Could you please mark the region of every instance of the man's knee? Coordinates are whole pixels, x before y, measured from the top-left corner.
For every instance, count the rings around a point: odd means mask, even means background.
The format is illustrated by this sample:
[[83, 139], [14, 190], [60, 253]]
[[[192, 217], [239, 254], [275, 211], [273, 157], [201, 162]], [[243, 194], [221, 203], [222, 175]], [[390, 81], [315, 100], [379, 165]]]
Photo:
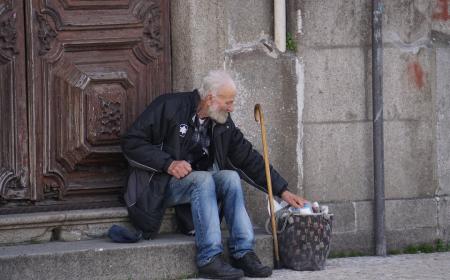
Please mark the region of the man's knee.
[[241, 182], [239, 174], [235, 171], [231, 170], [222, 170], [218, 172], [219, 180], [223, 182], [223, 185], [227, 187], [228, 188], [236, 189], [240, 190], [241, 188]]
[[231, 170], [221, 170], [223, 171], [219, 171], [225, 175], [222, 176], [224, 176], [230, 180], [231, 181], [240, 182], [240, 178], [239, 174], [235, 171]]
[[190, 175], [192, 178], [192, 183], [193, 187], [198, 187], [207, 188], [209, 187], [214, 188], [214, 181], [212, 176], [210, 172], [204, 171], [193, 171]]

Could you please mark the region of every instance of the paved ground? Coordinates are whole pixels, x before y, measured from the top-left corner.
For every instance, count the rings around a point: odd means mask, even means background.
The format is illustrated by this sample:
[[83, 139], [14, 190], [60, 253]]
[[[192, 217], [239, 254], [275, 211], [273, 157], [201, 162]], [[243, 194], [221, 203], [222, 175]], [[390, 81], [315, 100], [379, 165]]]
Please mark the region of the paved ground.
[[[301, 272], [289, 270], [275, 270], [270, 279], [297, 280], [301, 279], [316, 280], [386, 280], [400, 280], [404, 279], [409, 280], [450, 280], [450, 252], [443, 253], [400, 255], [385, 257], [359, 257], [332, 259], [328, 260], [326, 269], [322, 271], [308, 272]], [[248, 279], [256, 279], [254, 278], [245, 278]]]

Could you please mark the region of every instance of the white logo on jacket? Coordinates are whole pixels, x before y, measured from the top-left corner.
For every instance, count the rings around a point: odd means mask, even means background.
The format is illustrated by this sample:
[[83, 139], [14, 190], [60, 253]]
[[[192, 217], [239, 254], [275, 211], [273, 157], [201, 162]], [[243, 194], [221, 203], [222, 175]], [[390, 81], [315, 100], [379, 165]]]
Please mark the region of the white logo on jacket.
[[184, 138], [188, 130], [188, 125], [184, 124], [181, 124], [180, 127], [180, 137], [183, 137]]

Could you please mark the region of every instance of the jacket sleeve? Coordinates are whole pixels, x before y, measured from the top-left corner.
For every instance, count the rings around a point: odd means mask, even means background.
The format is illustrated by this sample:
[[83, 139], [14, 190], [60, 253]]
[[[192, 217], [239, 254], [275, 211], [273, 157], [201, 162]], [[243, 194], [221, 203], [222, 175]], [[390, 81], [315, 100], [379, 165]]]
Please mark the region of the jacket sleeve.
[[173, 160], [170, 154], [163, 151], [163, 140], [171, 121], [171, 116], [167, 116], [166, 103], [154, 100], [132, 125], [127, 132], [122, 138], [122, 150], [130, 165], [144, 169], [160, 172], [167, 171], [167, 169]]
[[[267, 192], [267, 183], [265, 171], [264, 160], [260, 153], [253, 149], [252, 145], [243, 135], [243, 133], [232, 123], [232, 129], [233, 129], [230, 146], [230, 150], [228, 155], [233, 165], [241, 170], [258, 185], [263, 187], [263, 191]], [[272, 182], [273, 195], [281, 196], [281, 193], [287, 189], [288, 184], [284, 178], [270, 165], [270, 170]]]

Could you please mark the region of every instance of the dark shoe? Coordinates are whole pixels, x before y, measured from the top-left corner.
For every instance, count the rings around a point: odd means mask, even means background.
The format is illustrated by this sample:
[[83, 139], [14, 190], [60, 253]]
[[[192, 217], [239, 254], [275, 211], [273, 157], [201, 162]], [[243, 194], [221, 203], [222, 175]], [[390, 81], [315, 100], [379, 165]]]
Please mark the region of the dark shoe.
[[244, 273], [242, 270], [234, 268], [229, 264], [224, 261], [221, 255], [216, 255], [211, 262], [204, 266], [198, 268], [199, 272], [199, 278], [216, 279], [238, 279], [243, 277]]
[[240, 258], [239, 259], [231, 258], [232, 262], [231, 262], [234, 267], [242, 269], [244, 272], [245, 276], [252, 277], [269, 277], [272, 273], [272, 269], [269, 267], [262, 264], [256, 254], [252, 251], [250, 251]]

